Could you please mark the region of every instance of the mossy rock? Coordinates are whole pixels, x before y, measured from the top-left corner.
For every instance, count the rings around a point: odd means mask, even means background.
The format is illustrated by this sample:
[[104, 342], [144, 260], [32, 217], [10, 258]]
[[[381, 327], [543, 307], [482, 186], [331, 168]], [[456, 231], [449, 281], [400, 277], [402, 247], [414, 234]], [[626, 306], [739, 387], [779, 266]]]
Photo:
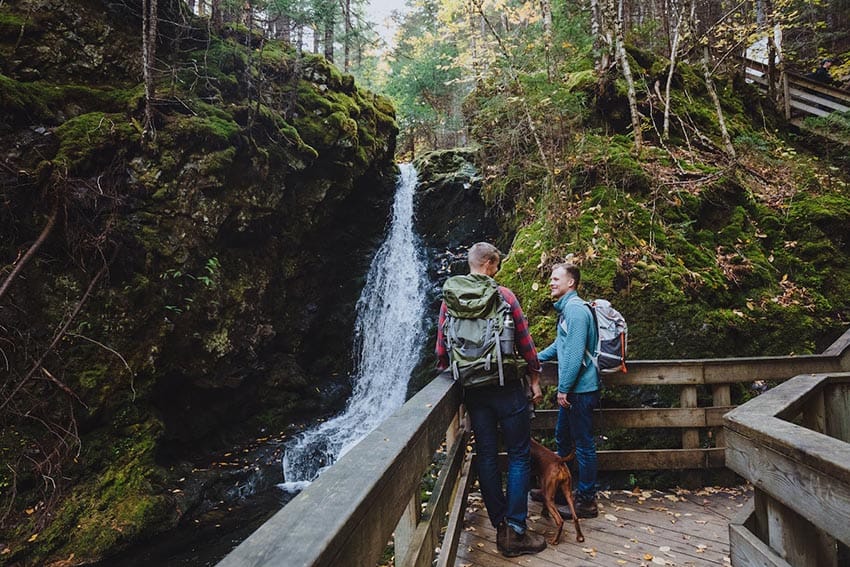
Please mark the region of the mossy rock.
[[114, 157], [116, 149], [134, 145], [139, 138], [139, 132], [128, 117], [123, 114], [111, 114], [100, 112], [91, 112], [68, 120], [56, 129], [55, 133], [59, 140], [59, 148], [52, 161], [56, 166], [77, 174], [86, 173], [98, 164], [103, 165]]

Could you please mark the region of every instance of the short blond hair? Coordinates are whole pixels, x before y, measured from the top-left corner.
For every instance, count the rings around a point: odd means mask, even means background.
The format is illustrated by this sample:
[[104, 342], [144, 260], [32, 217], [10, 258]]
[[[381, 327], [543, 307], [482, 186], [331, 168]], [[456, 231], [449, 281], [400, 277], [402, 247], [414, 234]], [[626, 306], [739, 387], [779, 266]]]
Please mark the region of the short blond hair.
[[496, 247], [489, 243], [485, 242], [478, 242], [470, 247], [468, 253], [468, 263], [471, 268], [480, 268], [490, 262], [494, 262], [499, 263], [501, 259], [501, 253]]
[[574, 281], [574, 287], [577, 289], [579, 286], [581, 278], [580, 269], [574, 264], [564, 262], [566, 263], [558, 263], [552, 266], [552, 272], [559, 269], [565, 271]]

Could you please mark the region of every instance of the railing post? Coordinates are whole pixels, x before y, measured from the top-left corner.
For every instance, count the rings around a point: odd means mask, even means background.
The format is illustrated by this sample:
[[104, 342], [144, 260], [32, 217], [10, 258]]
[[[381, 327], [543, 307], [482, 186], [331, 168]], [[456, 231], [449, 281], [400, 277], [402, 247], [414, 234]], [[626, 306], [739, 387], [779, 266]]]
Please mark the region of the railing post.
[[399, 562], [406, 557], [410, 548], [418, 524], [420, 511], [420, 493], [417, 487], [404, 510], [394, 531], [394, 550], [395, 560]]
[[789, 121], [791, 118], [791, 99], [789, 79], [787, 74], [785, 71], [785, 65], [783, 61], [781, 74], [782, 94], [785, 118]]
[[820, 433], [826, 433], [826, 410], [824, 402], [824, 396], [823, 391], [818, 391], [808, 402], [803, 408], [801, 417], [802, 425], [807, 428]]
[[826, 416], [824, 433], [830, 436], [848, 443], [850, 443], [850, 416], [848, 410], [850, 407], [850, 384], [846, 383], [837, 383], [826, 388], [824, 394], [825, 414]]
[[[694, 408], [698, 407], [698, 391], [696, 386], [683, 386], [680, 396], [680, 404], [682, 408]], [[700, 447], [699, 429], [688, 428], [682, 430], [682, 449], [696, 449]], [[696, 485], [700, 483], [700, 479], [692, 473], [687, 473], [687, 484]]]
[[818, 529], [801, 517], [794, 510], [769, 497], [767, 503], [767, 514], [769, 546], [790, 564], [796, 567], [837, 567], [837, 550], [834, 539]]
[[[718, 407], [726, 407], [731, 406], [731, 389], [729, 384], [715, 384], [713, 387], [713, 406]], [[726, 447], [725, 434], [722, 426], [713, 429], [713, 433], [716, 448]]]

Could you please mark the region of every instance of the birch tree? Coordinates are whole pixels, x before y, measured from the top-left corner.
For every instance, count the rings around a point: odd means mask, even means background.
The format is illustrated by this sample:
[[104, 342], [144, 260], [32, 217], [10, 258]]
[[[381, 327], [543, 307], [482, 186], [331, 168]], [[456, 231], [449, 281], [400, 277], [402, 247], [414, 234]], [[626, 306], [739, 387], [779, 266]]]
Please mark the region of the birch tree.
[[671, 86], [676, 66], [679, 47], [682, 34], [682, 26], [685, 19], [686, 12], [690, 9], [690, 16], [689, 20], [693, 20], [694, 16], [695, 4], [690, 0], [686, 0], [681, 4], [676, 0], [671, 0], [671, 7], [676, 22], [673, 31], [672, 45], [670, 51], [670, 63], [665, 87], [664, 106], [663, 131], [662, 136], [665, 140], [669, 138], [670, 107], [671, 91]]
[[344, 23], [344, 35], [343, 39], [344, 59], [343, 68], [345, 72], [348, 72], [350, 67], [350, 49], [352, 38], [352, 25], [351, 4], [351, 0], [341, 0], [341, 5], [343, 13]]
[[619, 0], [615, 10], [614, 0], [605, 0], [602, 22], [602, 29], [608, 28], [606, 37], [614, 36], [614, 49], [616, 60], [627, 85], [627, 95], [634, 135], [635, 151], [639, 153], [642, 149], [643, 143], [641, 117], [637, 104], [636, 92], [630, 66], [625, 48], [623, 18], [623, 12], [624, 0]]
[[708, 92], [714, 104], [717, 117], [725, 150], [728, 156], [732, 158], [736, 158], [736, 153], [731, 141], [725, 121], [724, 114], [722, 110], [721, 103], [716, 90], [712, 76], [710, 61], [711, 60], [709, 44], [707, 40], [703, 42], [701, 63]]
[[155, 130], [152, 103], [155, 97], [155, 86], [154, 69], [156, 52], [158, 13], [157, 0], [142, 0], [142, 56], [143, 78], [145, 93], [144, 121], [142, 134], [144, 139], [155, 139]]
[[553, 25], [552, 16], [552, 12], [550, 0], [540, 0], [541, 15], [543, 32], [543, 37], [545, 57], [547, 77], [548, 81], [552, 82], [552, 57], [551, 53], [552, 45], [552, 29]]

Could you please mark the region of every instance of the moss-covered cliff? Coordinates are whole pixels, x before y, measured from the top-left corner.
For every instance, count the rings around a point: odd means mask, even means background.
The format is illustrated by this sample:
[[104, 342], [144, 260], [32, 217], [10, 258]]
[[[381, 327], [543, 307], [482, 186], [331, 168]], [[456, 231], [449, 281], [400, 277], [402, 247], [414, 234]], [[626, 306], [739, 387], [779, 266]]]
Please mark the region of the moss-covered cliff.
[[[591, 71], [582, 69], [543, 87], [529, 77], [524, 93], [538, 126], [539, 146], [527, 134], [519, 147], [514, 132], [526, 129], [525, 114], [515, 112], [513, 99], [482, 86], [466, 101], [486, 200], [516, 236], [497, 278], [520, 294], [536, 340], [545, 345], [553, 336], [555, 327], [546, 284], [552, 263], [570, 259], [583, 269], [582, 296], [609, 298], [630, 321], [630, 351], [635, 358], [656, 359], [819, 353], [843, 331], [850, 320], [850, 302], [846, 293], [850, 280], [850, 174], [844, 146], [792, 128], [776, 112], [772, 103], [731, 69], [716, 81], [736, 155], [732, 160], [723, 149], [717, 116], [701, 75], [682, 62], [674, 75], [671, 138], [662, 142], [650, 123], [661, 124], [663, 108], [650, 92], [638, 100], [645, 125], [643, 152], [635, 153], [632, 137], [617, 133], [629, 127], [625, 85], [612, 74], [599, 85]], [[629, 56], [641, 82], [666, 77], [665, 61], [633, 50]], [[541, 147], [550, 161], [550, 172], [539, 163]]]
[[362, 90], [319, 56], [298, 57], [285, 44], [262, 42], [244, 29], [231, 28], [218, 35], [171, 4], [162, 5], [153, 139], [142, 140], [144, 92], [141, 82], [139, 5], [88, 0], [24, 1], [0, 5], [0, 251], [2, 259], [0, 302], [0, 348], [2, 352], [0, 483], [3, 513], [0, 564], [84, 563], [175, 525], [200, 497], [175, 488], [176, 479], [192, 471], [179, 457], [189, 447], [212, 446], [236, 424], [250, 435], [264, 427], [277, 432], [291, 421], [340, 403], [339, 386], [348, 369], [353, 310], [372, 251], [381, 236], [394, 182], [395, 113], [387, 100]]

